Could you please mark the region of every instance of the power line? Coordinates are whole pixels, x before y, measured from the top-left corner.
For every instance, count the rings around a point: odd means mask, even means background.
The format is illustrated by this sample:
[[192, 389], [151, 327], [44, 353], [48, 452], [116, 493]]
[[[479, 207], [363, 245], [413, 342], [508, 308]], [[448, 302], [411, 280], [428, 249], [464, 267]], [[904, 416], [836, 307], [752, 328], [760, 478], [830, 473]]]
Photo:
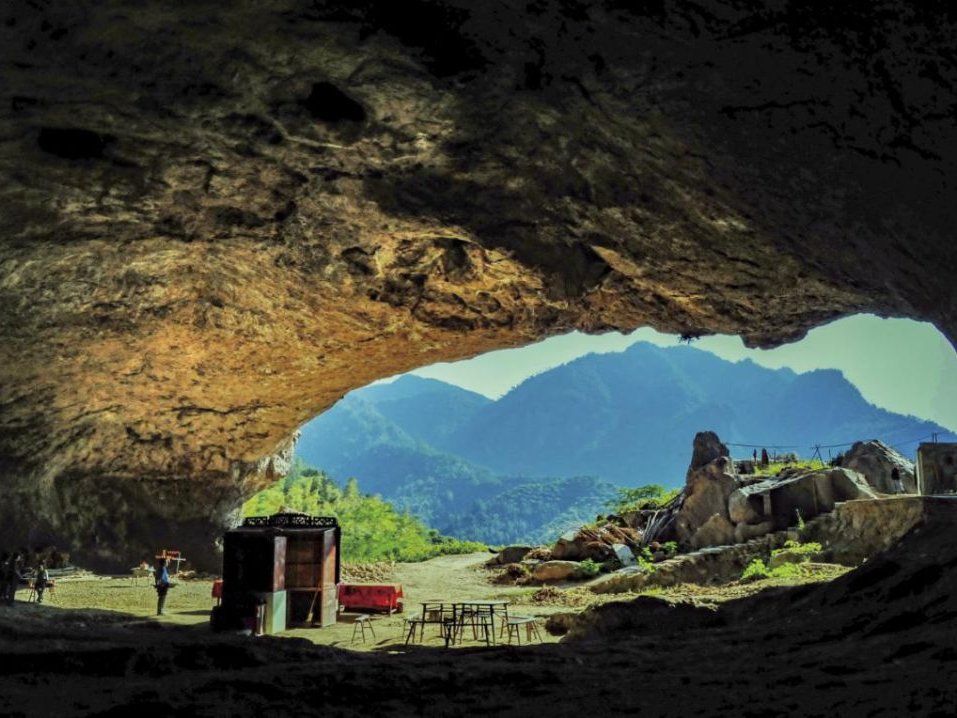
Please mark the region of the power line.
[[777, 449], [792, 448], [800, 448], [800, 445], [777, 445], [757, 443], [740, 443], [722, 442], [729, 446], [745, 448], [755, 448], [753, 449], [762, 448]]

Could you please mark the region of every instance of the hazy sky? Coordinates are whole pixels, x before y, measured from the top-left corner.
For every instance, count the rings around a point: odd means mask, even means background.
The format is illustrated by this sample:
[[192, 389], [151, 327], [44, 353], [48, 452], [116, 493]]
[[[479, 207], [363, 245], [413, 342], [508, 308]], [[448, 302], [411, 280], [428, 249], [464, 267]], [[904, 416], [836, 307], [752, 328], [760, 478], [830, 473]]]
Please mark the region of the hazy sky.
[[[732, 361], [748, 358], [761, 365], [772, 368], [788, 367], [800, 373], [823, 367], [839, 369], [861, 392], [868, 401], [892, 411], [933, 420], [951, 430], [957, 430], [957, 353], [933, 325], [900, 319], [882, 319], [872, 315], [860, 315], [840, 320], [811, 331], [804, 340], [772, 350], [747, 350], [738, 337], [721, 335], [699, 339], [691, 345]], [[679, 337], [641, 328], [629, 335], [614, 333], [592, 336], [575, 333], [549, 339], [524, 348], [492, 352], [470, 360], [433, 365], [414, 371], [416, 375], [436, 378], [496, 398], [528, 377], [586, 354], [621, 351], [639, 339], [663, 346], [676, 346]]]

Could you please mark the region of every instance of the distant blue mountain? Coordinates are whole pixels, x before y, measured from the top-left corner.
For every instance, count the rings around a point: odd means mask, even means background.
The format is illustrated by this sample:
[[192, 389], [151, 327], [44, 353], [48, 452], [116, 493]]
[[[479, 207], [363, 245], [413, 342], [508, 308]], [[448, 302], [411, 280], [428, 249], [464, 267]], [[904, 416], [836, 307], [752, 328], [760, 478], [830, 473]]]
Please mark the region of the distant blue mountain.
[[[656, 483], [671, 487], [682, 485], [693, 437], [700, 430], [714, 430], [725, 442], [762, 446], [783, 445], [806, 457], [814, 445], [828, 446], [877, 437], [911, 455], [918, 439], [939, 432], [941, 440], [957, 440], [957, 436], [932, 422], [883, 410], [868, 403], [840, 371], [822, 370], [799, 374], [787, 369], [769, 370], [750, 361], [730, 362], [691, 347], [662, 348], [639, 341], [624, 352], [585, 356], [530, 378], [496, 401], [439, 381], [412, 376], [358, 390], [303, 427], [297, 455], [341, 480], [355, 475], [364, 491], [379, 493], [407, 508], [446, 533], [491, 541], [526, 539], [554, 530], [566, 508], [574, 516], [598, 513], [614, 492], [613, 487]], [[575, 477], [564, 481], [559, 488], [545, 491], [543, 477]], [[751, 448], [731, 447], [737, 456], [749, 456]]]
[[[440, 445], [442, 449], [499, 472], [527, 475], [595, 475], [617, 484], [633, 486], [651, 482], [673, 487], [682, 484], [694, 434], [705, 429], [715, 430], [725, 442], [791, 446], [798, 455], [809, 456], [815, 444], [824, 446], [877, 437], [892, 445], [937, 433], [954, 436], [938, 425], [913, 417], [893, 413], [869, 404], [838, 370], [820, 370], [800, 375], [788, 369], [772, 370], [747, 361], [733, 363], [691, 347], [662, 348], [641, 342], [620, 353], [586, 356], [527, 380], [499, 400], [484, 407]], [[737, 455], [746, 456], [751, 450], [737, 446]], [[913, 454], [915, 443], [900, 448]]]

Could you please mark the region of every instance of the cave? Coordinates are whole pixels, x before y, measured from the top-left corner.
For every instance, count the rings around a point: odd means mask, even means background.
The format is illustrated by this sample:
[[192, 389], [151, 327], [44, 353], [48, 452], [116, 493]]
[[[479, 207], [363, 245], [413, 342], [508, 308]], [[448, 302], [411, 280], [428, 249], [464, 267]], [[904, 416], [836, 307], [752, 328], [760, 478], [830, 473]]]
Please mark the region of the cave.
[[754, 348], [783, 344], [834, 318], [861, 312], [931, 321], [951, 340], [957, 338], [955, 162], [953, 87], [957, 81], [957, 16], [943, 4], [790, 2], [765, 5], [721, 0], [645, 2], [416, 0], [405, 15], [384, 0], [147, 6], [128, 0], [59, 4], [13, 0], [3, 8], [0, 41], [6, 96], [0, 117], [0, 544], [57, 543], [86, 565], [117, 569], [173, 534], [200, 567], [217, 567], [221, 532], [234, 524], [241, 501], [285, 472], [299, 426], [357, 386], [431, 363], [468, 357], [575, 329], [592, 332], [650, 327], [682, 335], [737, 334]]

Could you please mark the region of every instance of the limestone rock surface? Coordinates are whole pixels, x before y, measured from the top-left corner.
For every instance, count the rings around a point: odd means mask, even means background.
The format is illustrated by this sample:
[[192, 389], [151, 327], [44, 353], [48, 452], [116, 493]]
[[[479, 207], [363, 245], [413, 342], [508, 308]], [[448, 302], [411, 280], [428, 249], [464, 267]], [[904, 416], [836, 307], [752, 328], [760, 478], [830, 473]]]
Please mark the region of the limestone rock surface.
[[735, 527], [726, 516], [715, 513], [697, 529], [691, 537], [689, 542], [693, 550], [712, 546], [725, 546], [735, 543]]
[[575, 561], [561, 560], [550, 560], [538, 564], [533, 568], [532, 573], [533, 579], [542, 581], [553, 580], [566, 580], [572, 577], [577, 570], [579, 564]]
[[[861, 499], [874, 499], [876, 495], [862, 475], [847, 469], [837, 468], [815, 471], [785, 471], [781, 475], [741, 487], [736, 493], [735, 502], [748, 501], [750, 507], [761, 505], [759, 520], [771, 522], [775, 530], [782, 530], [798, 523], [798, 516], [805, 521], [833, 510], [837, 502]], [[769, 494], [770, 512], [765, 514], [763, 497], [758, 504], [757, 499]], [[747, 523], [758, 523], [752, 520]]]
[[895, 471], [904, 493], [917, 493], [914, 464], [891, 447], [878, 440], [857, 442], [845, 454], [841, 465], [864, 476], [869, 484], [877, 491], [888, 494], [895, 494], [899, 492], [894, 476]]
[[121, 567], [168, 541], [215, 567], [215, 540], [241, 500], [271, 480], [296, 428], [356, 386], [425, 364], [523, 344], [574, 328], [589, 332], [650, 326], [692, 337], [711, 332], [740, 334], [749, 346], [775, 346], [835, 317], [862, 311], [928, 320], [955, 337], [957, 300], [947, 268], [957, 266], [952, 89], [957, 83], [955, 20], [927, 3], [853, 3], [844, 11], [714, 0], [634, 3], [600, 0], [557, 3], [453, 0], [332, 0], [194, 4], [111, 0], [52, 3], [12, 0], [3, 5], [0, 44], [4, 97], [0, 118], [0, 543], [56, 542], [78, 558]]
[[730, 521], [729, 510], [730, 497], [740, 485], [740, 481], [733, 471], [733, 463], [727, 455], [727, 449], [711, 431], [697, 434], [694, 443], [693, 456], [686, 479], [683, 502], [675, 517], [674, 528], [680, 543], [695, 548], [733, 542], [734, 528]]

